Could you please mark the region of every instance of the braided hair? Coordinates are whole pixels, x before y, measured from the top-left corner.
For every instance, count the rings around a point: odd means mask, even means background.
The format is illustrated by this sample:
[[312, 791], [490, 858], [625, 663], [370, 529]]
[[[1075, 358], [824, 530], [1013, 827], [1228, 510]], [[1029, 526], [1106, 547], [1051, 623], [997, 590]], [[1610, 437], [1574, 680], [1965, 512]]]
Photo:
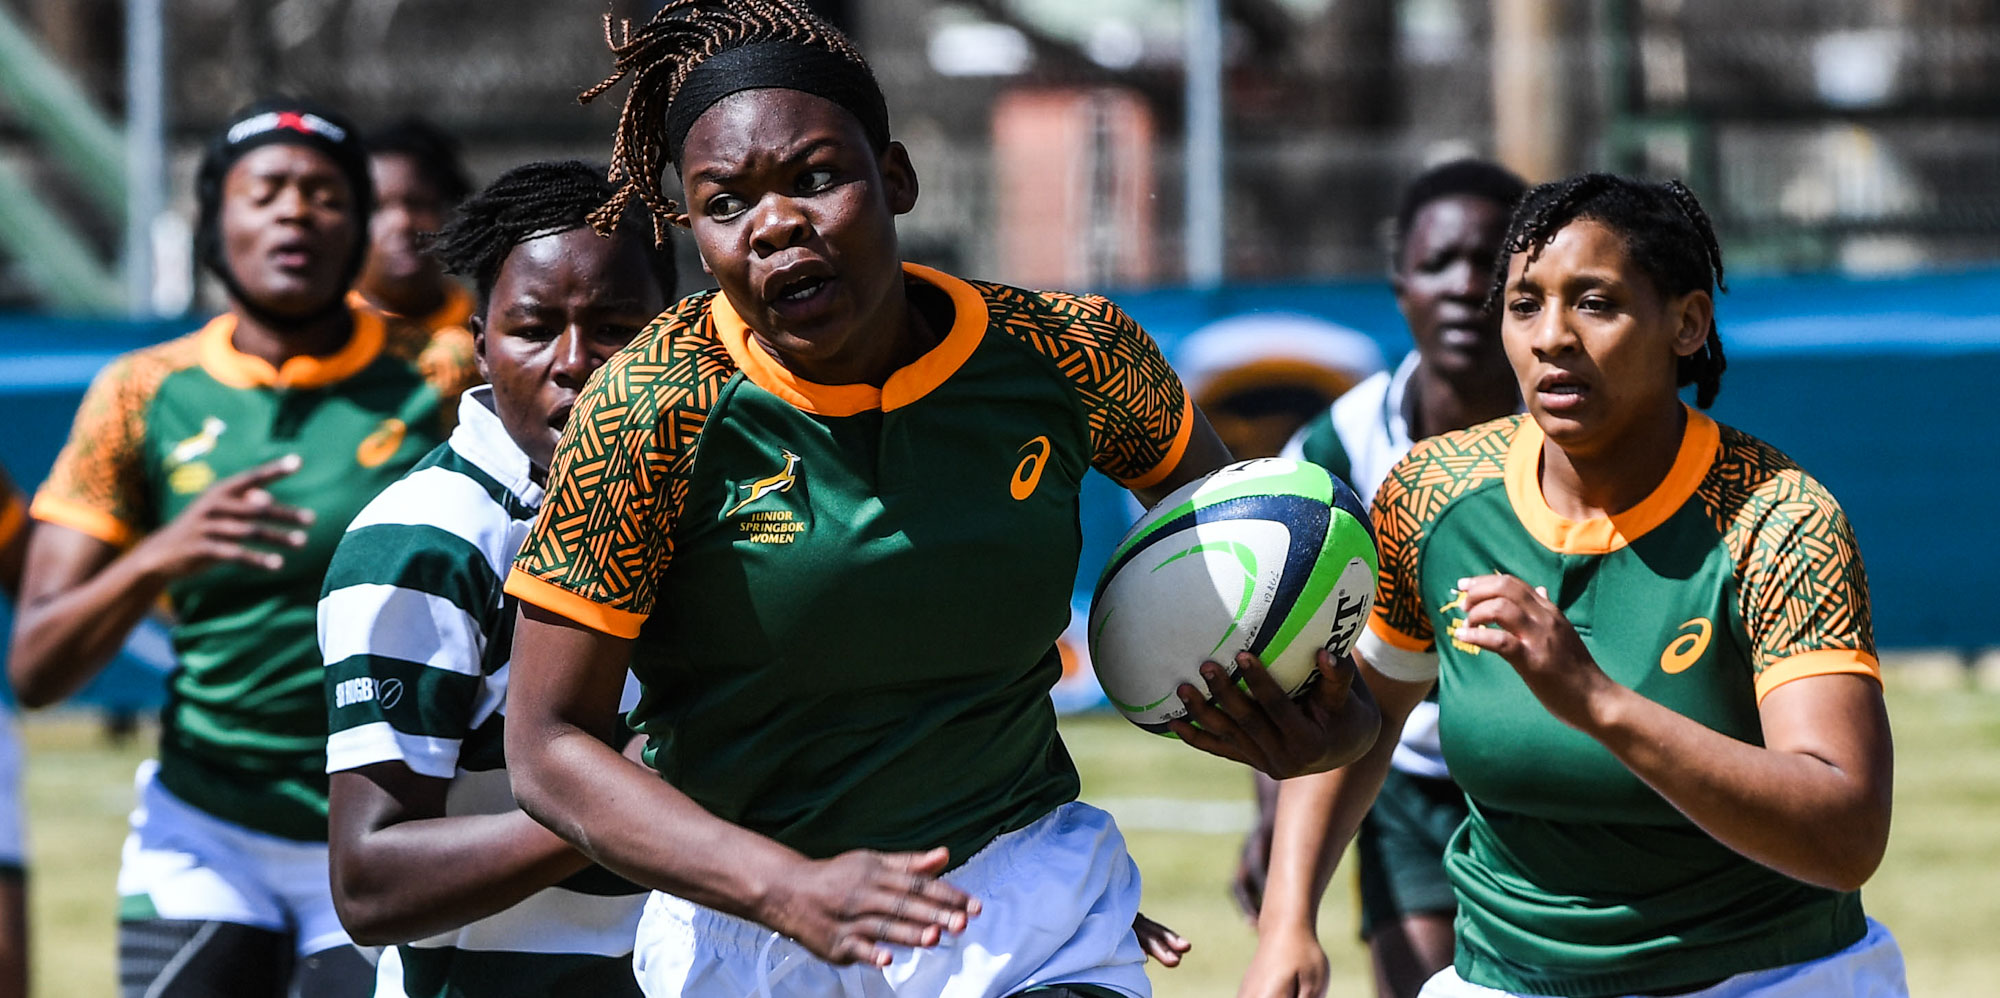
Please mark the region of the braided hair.
[[[513, 168], [458, 205], [452, 217], [434, 237], [430, 248], [450, 273], [470, 277], [475, 283], [480, 309], [483, 314], [504, 261], [515, 246], [532, 239], [585, 227], [615, 191], [600, 168], [574, 160], [555, 162], [536, 162]], [[667, 300], [674, 297], [675, 273], [671, 247], [663, 241], [656, 243], [644, 223], [642, 211], [620, 212], [607, 234], [626, 230], [646, 254], [647, 263]]]
[[609, 177], [619, 187], [591, 217], [591, 224], [601, 232], [608, 231], [635, 196], [651, 209], [656, 241], [665, 243], [668, 220], [680, 207], [661, 192], [660, 180], [667, 165], [679, 166], [677, 142], [668, 134], [668, 110], [692, 71], [705, 61], [724, 52], [760, 43], [784, 42], [836, 56], [868, 74], [867, 62], [849, 39], [800, 0], [669, 0], [637, 31], [629, 20], [604, 16], [606, 42], [615, 57], [613, 73], [578, 96], [581, 103], [589, 103], [625, 79], [630, 83], [617, 125]]
[[[1529, 189], [1514, 212], [1496, 266], [1488, 307], [1498, 305], [1506, 282], [1508, 257], [1525, 251], [1531, 263], [1554, 236], [1574, 220], [1593, 220], [1619, 234], [1630, 256], [1664, 296], [1679, 296], [1695, 291], [1726, 291], [1722, 257], [1711, 221], [1692, 191], [1678, 180], [1652, 182], [1602, 173], [1589, 173]], [[1712, 315], [1702, 349], [1678, 360], [1677, 385], [1697, 385], [1696, 404], [1708, 409], [1717, 397], [1726, 363], [1719, 331]]]

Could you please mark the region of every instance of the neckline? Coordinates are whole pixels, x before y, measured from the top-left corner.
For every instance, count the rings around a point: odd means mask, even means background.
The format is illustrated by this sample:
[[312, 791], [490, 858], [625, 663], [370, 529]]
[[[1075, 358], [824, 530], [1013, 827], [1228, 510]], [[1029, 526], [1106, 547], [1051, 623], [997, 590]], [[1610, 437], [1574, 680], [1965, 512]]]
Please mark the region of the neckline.
[[208, 322], [199, 333], [201, 340], [200, 358], [203, 369], [222, 384], [234, 388], [257, 388], [311, 389], [328, 386], [357, 374], [376, 359], [386, 343], [386, 322], [370, 309], [349, 307], [352, 329], [348, 342], [332, 354], [324, 356], [295, 355], [276, 368], [264, 359], [244, 353], [232, 344], [237, 325], [237, 315], [227, 311]]
[[803, 379], [782, 366], [750, 333], [749, 327], [721, 292], [711, 299], [710, 314], [725, 350], [752, 383], [805, 412], [838, 418], [873, 410], [890, 411], [913, 403], [944, 383], [966, 362], [983, 339], [989, 317], [985, 299], [969, 283], [926, 266], [906, 262], [902, 265], [904, 273], [946, 292], [954, 308], [953, 326], [940, 342], [911, 363], [892, 372], [880, 389], [864, 384], [826, 385]]
[[452, 432], [449, 443], [453, 450], [491, 477], [524, 505], [538, 510], [544, 502], [545, 490], [532, 479], [532, 461], [507, 432], [504, 422], [489, 404], [493, 388], [489, 384], [467, 389], [459, 398], [459, 425]]
[[1664, 523], [1693, 496], [1719, 451], [1720, 429], [1713, 419], [1686, 406], [1687, 421], [1673, 465], [1659, 485], [1639, 503], [1621, 513], [1573, 521], [1555, 512], [1548, 504], [1538, 481], [1545, 435], [1531, 415], [1522, 417], [1521, 424], [1507, 456], [1504, 477], [1509, 501], [1525, 530], [1545, 547], [1560, 554], [1601, 555], [1619, 550]]

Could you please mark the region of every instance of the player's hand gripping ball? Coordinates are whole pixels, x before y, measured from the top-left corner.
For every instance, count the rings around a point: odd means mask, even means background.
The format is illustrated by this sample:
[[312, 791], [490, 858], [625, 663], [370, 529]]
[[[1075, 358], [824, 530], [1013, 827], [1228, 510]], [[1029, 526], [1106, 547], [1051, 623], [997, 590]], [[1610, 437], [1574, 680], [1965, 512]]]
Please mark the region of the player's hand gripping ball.
[[1155, 733], [1170, 734], [1168, 723], [1188, 713], [1175, 691], [1184, 682], [1205, 689], [1198, 667], [1209, 660], [1219, 663], [1235, 678], [1237, 653], [1246, 650], [1259, 658], [1288, 696], [1296, 696], [1316, 673], [1315, 653], [1324, 646], [1337, 658], [1349, 654], [1372, 609], [1379, 562], [1366, 509], [1347, 484], [1316, 464], [1265, 457], [1229, 465], [1172, 493], [1141, 518], [1121, 541], [1096, 586], [1088, 622], [1088, 641], [1094, 670], [1110, 701], [1133, 723]]

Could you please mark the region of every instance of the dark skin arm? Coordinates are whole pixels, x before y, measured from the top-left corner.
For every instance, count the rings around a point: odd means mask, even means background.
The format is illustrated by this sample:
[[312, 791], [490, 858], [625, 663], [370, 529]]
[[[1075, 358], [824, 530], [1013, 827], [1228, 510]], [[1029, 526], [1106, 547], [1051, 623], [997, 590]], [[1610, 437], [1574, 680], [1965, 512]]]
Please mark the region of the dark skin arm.
[[1853, 674], [1820, 675], [1795, 680], [1770, 691], [1758, 706], [1765, 745], [1754, 745], [1716, 731], [1616, 683], [1600, 669], [1570, 623], [1544, 594], [1511, 575], [1489, 575], [1460, 581], [1466, 602], [1465, 624], [1456, 637], [1498, 654], [1510, 664], [1553, 716], [1600, 742], [1629, 769], [1713, 838], [1745, 857], [1804, 882], [1839, 891], [1857, 890], [1883, 859], [1890, 824], [1893, 763], [1890, 731], [1880, 685], [1874, 678]]
[[126, 551], [82, 532], [54, 524], [42, 524], [33, 532], [9, 660], [9, 675], [20, 703], [31, 708], [46, 706], [72, 695], [113, 659], [133, 627], [154, 608], [169, 582], [226, 560], [273, 570], [282, 566], [284, 556], [271, 549], [303, 546], [306, 537], [298, 528], [311, 523], [313, 513], [277, 504], [263, 486], [298, 469], [297, 456], [276, 460], [218, 482], [176, 518]]
[[590, 860], [522, 811], [446, 817], [445, 804], [451, 781], [417, 774], [400, 762], [383, 762], [331, 775], [329, 840], [333, 899], [342, 923], [358, 945], [381, 945], [404, 942], [460, 927], [505, 909], [587, 867]]
[[[1359, 758], [1374, 744], [1381, 714], [1350, 660], [1336, 660], [1323, 649], [1318, 656], [1319, 682], [1295, 700], [1288, 697], [1255, 656], [1244, 652], [1236, 660], [1242, 683], [1232, 681], [1220, 665], [1210, 661], [1201, 666], [1207, 695], [1185, 683], [1177, 692], [1192, 719], [1171, 721], [1173, 733], [1195, 748], [1247, 765], [1278, 780], [1335, 769]], [[1189, 443], [1178, 464], [1162, 481], [1134, 492], [1149, 508], [1184, 485], [1230, 464], [1232, 457], [1199, 409], [1194, 409]]]
[[[765, 836], [715, 817], [670, 784], [629, 765], [607, 743], [632, 644], [525, 603], [517, 626], [511, 666], [506, 751], [515, 794], [523, 809], [604, 866], [642, 885], [763, 924], [799, 941], [818, 957], [836, 963], [888, 964], [892, 954], [885, 944], [935, 946], [947, 931], [958, 932], [979, 909], [978, 901], [936, 878], [950, 862], [946, 849], [890, 854], [858, 850], [815, 861]], [[676, 843], [673, 849], [659, 848], [663, 839]]]

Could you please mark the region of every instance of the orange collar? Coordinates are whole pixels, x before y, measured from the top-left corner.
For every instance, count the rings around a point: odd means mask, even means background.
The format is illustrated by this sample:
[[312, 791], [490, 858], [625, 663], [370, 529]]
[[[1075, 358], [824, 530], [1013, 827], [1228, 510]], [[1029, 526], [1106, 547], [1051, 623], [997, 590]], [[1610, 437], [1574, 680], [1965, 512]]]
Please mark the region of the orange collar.
[[300, 355], [290, 358], [276, 369], [268, 361], [241, 352], [232, 344], [238, 318], [229, 311], [214, 318], [200, 332], [200, 359], [203, 369], [222, 384], [234, 388], [271, 387], [297, 389], [314, 389], [337, 383], [360, 372], [376, 359], [387, 341], [384, 320], [370, 309], [349, 307], [353, 326], [348, 342], [335, 353], [321, 357]]
[[1676, 458], [1667, 475], [1651, 494], [1629, 509], [1616, 514], [1572, 521], [1550, 509], [1538, 481], [1545, 435], [1532, 416], [1524, 416], [1507, 457], [1504, 476], [1509, 501], [1524, 528], [1545, 547], [1562, 554], [1601, 555], [1617, 551], [1665, 522], [1692, 497], [1712, 465], [1719, 448], [1720, 430], [1713, 418], [1688, 408], [1686, 426]]
[[905, 262], [903, 272], [947, 292], [955, 311], [953, 326], [943, 340], [912, 363], [893, 372], [880, 389], [865, 384], [823, 385], [798, 377], [771, 356], [723, 294], [714, 295], [709, 309], [723, 347], [751, 382], [805, 412], [841, 418], [876, 409], [888, 411], [911, 404], [944, 383], [962, 366], [982, 341], [988, 321], [988, 310], [982, 295], [967, 282], [927, 267]]

